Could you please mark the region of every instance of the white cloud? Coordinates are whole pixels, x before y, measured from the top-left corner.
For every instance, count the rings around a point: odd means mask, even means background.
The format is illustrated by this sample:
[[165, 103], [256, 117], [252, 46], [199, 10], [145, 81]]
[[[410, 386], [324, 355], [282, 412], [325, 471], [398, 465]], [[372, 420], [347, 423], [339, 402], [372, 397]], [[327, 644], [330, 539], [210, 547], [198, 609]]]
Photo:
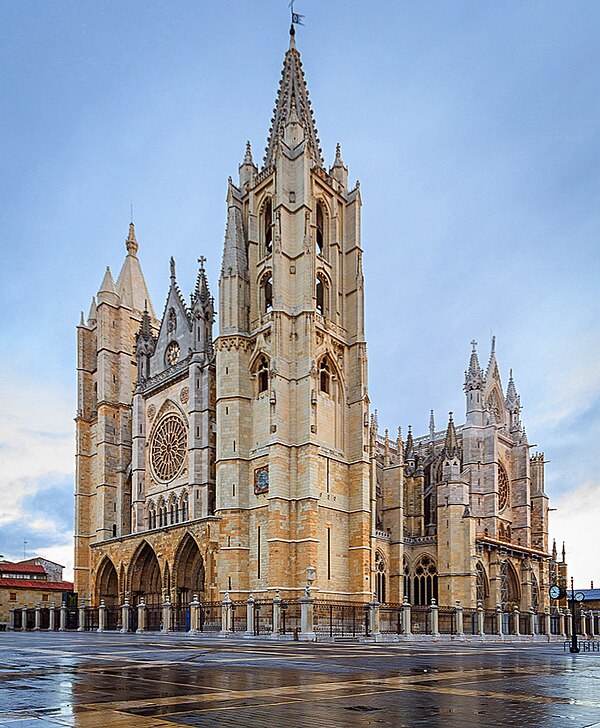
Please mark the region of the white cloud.
[[[26, 500], [45, 487], [50, 478], [62, 478], [73, 475], [74, 469], [73, 407], [70, 395], [61, 387], [45, 381], [27, 379], [20, 374], [0, 369], [0, 377], [6, 386], [0, 396], [0, 454], [2, 466], [0, 470], [0, 527], [26, 516]], [[41, 528], [54, 527], [49, 523], [37, 525]]]
[[556, 537], [559, 554], [562, 547], [562, 541], [566, 542], [566, 558], [569, 568], [569, 574], [574, 577], [575, 586], [581, 588], [589, 588], [591, 580], [600, 586], [600, 572], [598, 572], [598, 548], [595, 535], [600, 519], [600, 484], [588, 481], [564, 495], [551, 504], [558, 509], [550, 514], [550, 533]]

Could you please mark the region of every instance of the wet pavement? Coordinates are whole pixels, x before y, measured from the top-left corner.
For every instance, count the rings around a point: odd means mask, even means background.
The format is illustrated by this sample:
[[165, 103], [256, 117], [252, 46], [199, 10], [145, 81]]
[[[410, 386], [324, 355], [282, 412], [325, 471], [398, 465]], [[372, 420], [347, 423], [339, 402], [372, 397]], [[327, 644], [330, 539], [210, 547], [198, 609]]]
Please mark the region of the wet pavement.
[[15, 728], [53, 728], [57, 726], [142, 728], [183, 726], [236, 727], [255, 726], [284, 727], [371, 726], [464, 728], [468, 726], [526, 728], [600, 728], [600, 653], [564, 654], [562, 644], [437, 643], [375, 644], [313, 644], [236, 639], [232, 640], [197, 638], [175, 635], [124, 635], [112, 633], [0, 633], [0, 725]]

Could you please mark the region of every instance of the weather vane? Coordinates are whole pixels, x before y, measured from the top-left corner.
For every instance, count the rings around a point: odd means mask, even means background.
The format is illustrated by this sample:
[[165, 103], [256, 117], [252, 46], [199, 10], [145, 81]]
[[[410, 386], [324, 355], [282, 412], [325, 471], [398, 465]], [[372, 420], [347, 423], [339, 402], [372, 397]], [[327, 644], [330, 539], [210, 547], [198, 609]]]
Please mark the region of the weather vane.
[[302, 19], [306, 16], [296, 13], [294, 10], [294, 4], [295, 0], [290, 0], [289, 6], [291, 11], [291, 16], [292, 26], [295, 24], [300, 25], [304, 25]]

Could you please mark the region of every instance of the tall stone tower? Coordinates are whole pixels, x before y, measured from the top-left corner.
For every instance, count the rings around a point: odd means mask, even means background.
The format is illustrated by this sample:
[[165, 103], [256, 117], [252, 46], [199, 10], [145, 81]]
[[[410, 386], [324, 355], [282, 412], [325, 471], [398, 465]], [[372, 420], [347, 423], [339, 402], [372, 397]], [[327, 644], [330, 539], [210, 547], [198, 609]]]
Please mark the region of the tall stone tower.
[[91, 544], [131, 532], [131, 448], [132, 392], [137, 378], [134, 344], [144, 309], [148, 309], [151, 320], [155, 322], [151, 301], [137, 255], [138, 247], [133, 224], [131, 224], [126, 242], [127, 255], [116, 283], [108, 266], [97, 296], [93, 298], [86, 324], [82, 315], [77, 331], [77, 360], [78, 400], [76, 422], [75, 562], [75, 588], [80, 596], [87, 597], [91, 594]]
[[280, 590], [293, 594], [304, 588], [308, 567], [316, 567], [315, 589], [323, 596], [369, 597], [371, 508], [367, 379], [359, 187], [348, 190], [348, 173], [338, 147], [332, 168], [325, 170], [303, 70], [292, 27], [262, 169], [255, 166], [249, 144], [239, 171], [239, 186], [230, 181], [227, 195], [228, 217], [220, 282], [220, 327], [217, 342], [217, 515], [221, 516], [219, 586], [235, 595]]

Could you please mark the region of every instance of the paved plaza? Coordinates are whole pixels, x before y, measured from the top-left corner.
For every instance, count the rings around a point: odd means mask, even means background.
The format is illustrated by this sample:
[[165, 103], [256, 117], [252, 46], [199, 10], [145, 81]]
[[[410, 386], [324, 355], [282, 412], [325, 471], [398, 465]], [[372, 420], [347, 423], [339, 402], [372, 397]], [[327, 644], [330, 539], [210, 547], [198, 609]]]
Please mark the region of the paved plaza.
[[600, 727], [600, 653], [564, 654], [562, 644], [438, 643], [364, 644], [316, 644], [238, 639], [209, 639], [170, 635], [133, 635], [85, 633], [0, 633], [0, 725], [15, 728], [49, 728], [57, 726], [148, 728], [162, 726], [270, 726], [301, 726], [321, 728], [325, 726], [438, 726], [462, 728], [466, 726], [567, 728]]

